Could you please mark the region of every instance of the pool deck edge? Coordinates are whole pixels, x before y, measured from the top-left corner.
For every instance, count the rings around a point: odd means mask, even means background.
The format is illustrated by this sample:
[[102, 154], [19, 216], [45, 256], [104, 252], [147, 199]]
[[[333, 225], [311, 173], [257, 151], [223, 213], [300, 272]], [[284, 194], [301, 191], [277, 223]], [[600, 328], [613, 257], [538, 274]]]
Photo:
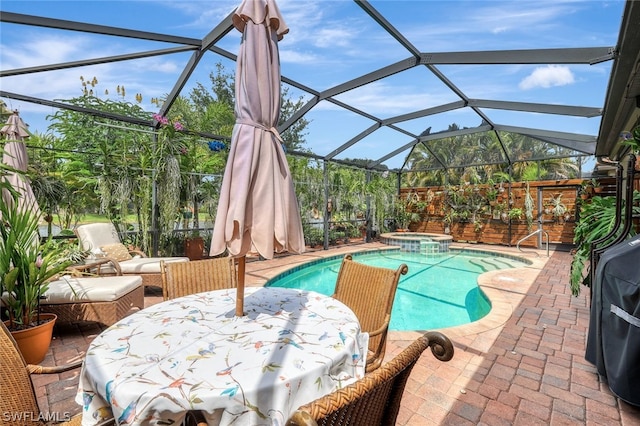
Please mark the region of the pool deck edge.
[[[478, 250], [484, 252], [492, 252], [521, 257], [532, 263], [525, 267], [492, 271], [481, 274], [478, 278], [478, 285], [490, 301], [491, 305], [491, 311], [481, 319], [467, 324], [427, 331], [438, 331], [442, 332], [455, 341], [460, 337], [475, 336], [476, 341], [481, 342], [481, 347], [490, 347], [499, 333], [502, 327], [510, 318], [514, 310], [527, 294], [541, 271], [547, 263], [548, 259], [544, 250], [528, 250], [525, 254], [512, 247], [492, 246], [483, 246], [480, 250], [476, 245], [455, 243], [450, 248], [469, 250]], [[389, 338], [395, 340], [413, 341], [427, 330], [422, 331], [389, 331]]]

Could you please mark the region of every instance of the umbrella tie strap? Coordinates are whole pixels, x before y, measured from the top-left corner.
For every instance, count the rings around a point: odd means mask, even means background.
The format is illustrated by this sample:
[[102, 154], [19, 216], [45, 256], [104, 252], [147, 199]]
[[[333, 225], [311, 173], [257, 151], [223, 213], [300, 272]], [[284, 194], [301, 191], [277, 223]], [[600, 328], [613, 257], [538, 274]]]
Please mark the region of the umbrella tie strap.
[[267, 127], [259, 123], [247, 120], [236, 120], [237, 125], [238, 124], [247, 125], [272, 133], [280, 143], [284, 143], [283, 139], [281, 138], [280, 134], [276, 128], [274, 127]]

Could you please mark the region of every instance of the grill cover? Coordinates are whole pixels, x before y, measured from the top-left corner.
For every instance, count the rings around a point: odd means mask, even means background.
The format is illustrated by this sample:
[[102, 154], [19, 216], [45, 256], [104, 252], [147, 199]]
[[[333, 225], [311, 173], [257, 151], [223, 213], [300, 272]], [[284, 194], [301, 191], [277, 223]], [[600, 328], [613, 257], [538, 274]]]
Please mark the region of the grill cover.
[[640, 234], [606, 250], [597, 265], [592, 291], [591, 311], [585, 358], [596, 366], [598, 373], [606, 378], [611, 391], [621, 399], [631, 404], [640, 406]]

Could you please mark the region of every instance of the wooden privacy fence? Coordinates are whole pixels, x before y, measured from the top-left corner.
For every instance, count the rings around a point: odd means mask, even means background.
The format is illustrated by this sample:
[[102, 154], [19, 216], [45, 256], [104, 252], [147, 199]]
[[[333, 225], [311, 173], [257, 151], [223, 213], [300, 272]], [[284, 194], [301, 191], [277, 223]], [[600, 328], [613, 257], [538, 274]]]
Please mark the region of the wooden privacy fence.
[[[573, 246], [574, 228], [579, 212], [579, 203], [583, 202], [580, 196], [584, 191], [587, 180], [579, 179], [509, 183], [494, 185], [475, 184], [471, 185], [455, 185], [444, 187], [402, 188], [400, 194], [400, 199], [410, 211], [417, 213], [409, 225], [409, 230], [414, 232], [447, 233], [451, 235], [454, 241], [507, 245], [516, 245], [518, 241], [539, 229], [544, 231], [520, 243], [522, 247], [544, 248], [544, 233], [548, 233], [550, 245]], [[613, 179], [606, 178], [600, 180], [595, 190], [604, 190], [606, 194], [611, 194], [615, 191]]]

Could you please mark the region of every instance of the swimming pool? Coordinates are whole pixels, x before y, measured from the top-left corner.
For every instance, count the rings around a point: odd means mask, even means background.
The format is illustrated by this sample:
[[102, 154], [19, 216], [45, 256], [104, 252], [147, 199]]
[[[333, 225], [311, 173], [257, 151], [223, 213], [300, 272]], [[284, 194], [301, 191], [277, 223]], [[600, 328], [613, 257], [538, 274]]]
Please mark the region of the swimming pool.
[[[402, 263], [406, 263], [409, 268], [408, 274], [401, 277], [394, 304], [390, 326], [390, 330], [429, 330], [460, 325], [475, 321], [486, 315], [491, 309], [490, 303], [477, 284], [477, 278], [482, 273], [494, 270], [528, 266], [528, 263], [515, 257], [502, 256], [485, 252], [454, 250], [436, 255], [425, 256], [419, 253], [410, 253], [393, 250], [369, 253], [353, 254], [354, 261], [395, 269]], [[342, 256], [338, 256], [302, 265], [277, 276], [267, 282], [264, 286], [295, 288], [314, 291], [327, 295], [333, 294]]]

